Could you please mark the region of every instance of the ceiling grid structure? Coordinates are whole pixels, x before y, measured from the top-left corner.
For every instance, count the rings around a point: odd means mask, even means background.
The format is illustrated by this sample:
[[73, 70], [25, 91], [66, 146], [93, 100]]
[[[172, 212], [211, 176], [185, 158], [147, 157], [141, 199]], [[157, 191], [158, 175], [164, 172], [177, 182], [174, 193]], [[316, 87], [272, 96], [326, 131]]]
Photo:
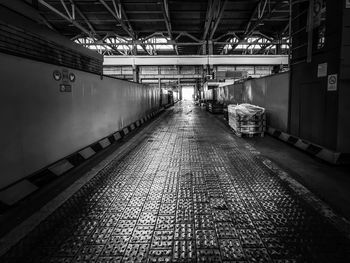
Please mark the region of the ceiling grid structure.
[[288, 38], [289, 10], [289, 1], [283, 0], [194, 0], [190, 1], [170, 0], [38, 0], [38, 2], [30, 0], [22, 0], [29, 5], [34, 5], [40, 14], [47, 20], [47, 24], [63, 35], [89, 48], [94, 49], [105, 55], [196, 55], [207, 54], [211, 55], [230, 54], [288, 54]]

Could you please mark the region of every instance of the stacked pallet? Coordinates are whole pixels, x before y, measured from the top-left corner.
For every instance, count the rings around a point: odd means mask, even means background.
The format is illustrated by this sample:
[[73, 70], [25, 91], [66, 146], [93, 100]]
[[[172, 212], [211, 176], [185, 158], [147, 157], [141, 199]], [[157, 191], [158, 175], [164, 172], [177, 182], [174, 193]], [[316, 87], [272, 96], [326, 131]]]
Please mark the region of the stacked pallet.
[[221, 114], [223, 113], [224, 105], [222, 104], [217, 103], [213, 102], [212, 102], [208, 103], [207, 111], [208, 110], [210, 112], [214, 114]]
[[223, 110], [223, 116], [226, 121], [228, 121], [228, 110], [226, 106]]
[[228, 121], [231, 128], [233, 129], [237, 136], [241, 137], [246, 134], [248, 137], [259, 136], [263, 137], [266, 129], [266, 120], [265, 109], [254, 105], [248, 104], [241, 104], [239, 105], [228, 105]]

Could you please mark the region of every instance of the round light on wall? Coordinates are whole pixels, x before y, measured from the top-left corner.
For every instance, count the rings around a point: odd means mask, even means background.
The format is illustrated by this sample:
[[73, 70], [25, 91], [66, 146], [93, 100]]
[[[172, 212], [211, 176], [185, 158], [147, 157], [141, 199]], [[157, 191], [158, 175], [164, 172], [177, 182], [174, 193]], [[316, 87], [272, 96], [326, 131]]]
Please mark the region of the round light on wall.
[[61, 80], [62, 76], [61, 72], [59, 70], [55, 70], [53, 73], [53, 78], [57, 81]]
[[70, 82], [74, 82], [76, 78], [75, 74], [73, 73], [69, 73], [69, 78]]

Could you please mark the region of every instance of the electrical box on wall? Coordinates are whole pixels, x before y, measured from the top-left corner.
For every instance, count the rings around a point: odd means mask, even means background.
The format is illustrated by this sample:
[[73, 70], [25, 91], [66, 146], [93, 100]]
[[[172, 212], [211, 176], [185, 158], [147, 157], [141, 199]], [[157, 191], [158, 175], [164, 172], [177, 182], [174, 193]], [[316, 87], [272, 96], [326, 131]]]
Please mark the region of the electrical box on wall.
[[60, 90], [60, 92], [72, 92], [72, 88], [71, 85], [65, 84], [60, 84], [59, 88]]

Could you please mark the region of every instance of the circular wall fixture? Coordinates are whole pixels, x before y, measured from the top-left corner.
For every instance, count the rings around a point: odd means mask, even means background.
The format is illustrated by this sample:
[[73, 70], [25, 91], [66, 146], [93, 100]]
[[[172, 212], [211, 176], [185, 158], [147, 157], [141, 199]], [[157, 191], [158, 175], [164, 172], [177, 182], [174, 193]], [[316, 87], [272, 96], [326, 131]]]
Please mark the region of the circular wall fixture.
[[69, 78], [70, 82], [74, 82], [76, 77], [74, 73], [69, 73]]
[[62, 76], [61, 72], [59, 70], [55, 70], [53, 73], [53, 78], [57, 81], [61, 80]]

